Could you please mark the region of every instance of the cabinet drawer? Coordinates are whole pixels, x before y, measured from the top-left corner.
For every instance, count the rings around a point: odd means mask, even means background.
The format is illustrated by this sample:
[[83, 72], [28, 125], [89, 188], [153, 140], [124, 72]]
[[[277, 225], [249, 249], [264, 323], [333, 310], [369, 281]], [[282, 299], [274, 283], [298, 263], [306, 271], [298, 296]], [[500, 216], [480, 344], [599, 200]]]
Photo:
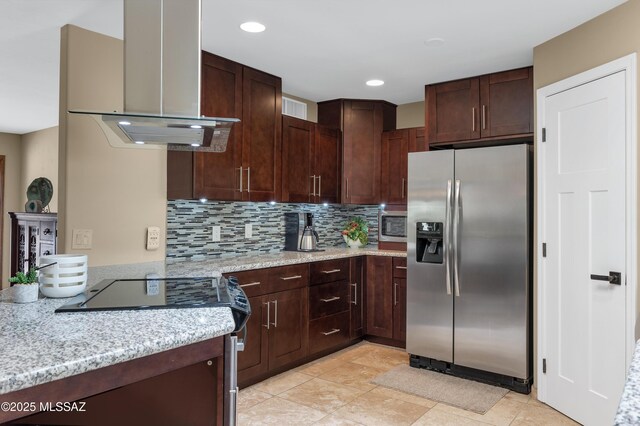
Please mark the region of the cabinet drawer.
[[342, 312], [349, 309], [349, 285], [347, 281], [339, 281], [310, 287], [309, 294], [310, 319], [314, 319]]
[[40, 239], [43, 241], [54, 241], [56, 233], [56, 226], [55, 222], [41, 222], [39, 230], [40, 230]]
[[41, 243], [39, 256], [47, 256], [55, 254], [54, 245], [52, 244]]
[[344, 343], [349, 340], [349, 312], [342, 313], [310, 321], [309, 326], [309, 353], [315, 353]]
[[267, 288], [269, 293], [283, 291], [296, 288], [304, 287], [308, 286], [309, 280], [309, 266], [306, 264], [299, 264], [273, 268], [269, 268], [268, 271], [269, 284]]
[[394, 257], [393, 260], [393, 277], [398, 278], [406, 278], [407, 271], [406, 268], [407, 264], [407, 260], [406, 258]]
[[348, 280], [349, 270], [349, 258], [344, 259], [340, 259], [318, 262], [311, 263], [311, 284], [318, 284], [342, 280]]
[[252, 297], [262, 295], [268, 293], [268, 274], [266, 269], [259, 269], [255, 270], [243, 271], [224, 274], [226, 276], [236, 276], [239, 284], [248, 297]]

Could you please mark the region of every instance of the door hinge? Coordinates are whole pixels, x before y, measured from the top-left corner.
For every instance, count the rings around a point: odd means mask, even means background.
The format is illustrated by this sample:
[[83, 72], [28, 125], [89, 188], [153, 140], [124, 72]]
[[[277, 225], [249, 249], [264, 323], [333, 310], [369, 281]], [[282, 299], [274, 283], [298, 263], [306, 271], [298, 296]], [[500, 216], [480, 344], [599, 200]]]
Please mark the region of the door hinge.
[[542, 128], [542, 142], [546, 142], [546, 128]]
[[546, 373], [547, 369], [546, 364], [546, 358], [543, 358], [543, 373], [547, 374]]
[[547, 248], [546, 243], [542, 243], [542, 256], [545, 257], [547, 256]]

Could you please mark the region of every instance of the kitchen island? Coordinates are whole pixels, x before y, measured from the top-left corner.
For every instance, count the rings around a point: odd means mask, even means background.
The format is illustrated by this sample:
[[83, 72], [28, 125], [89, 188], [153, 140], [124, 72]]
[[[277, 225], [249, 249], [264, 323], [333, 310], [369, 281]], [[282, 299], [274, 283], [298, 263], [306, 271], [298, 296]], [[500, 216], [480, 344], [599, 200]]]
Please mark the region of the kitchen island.
[[[2, 350], [0, 360], [0, 423], [20, 418], [20, 423], [98, 424], [102, 422], [129, 421], [136, 419], [158, 419], [157, 415], [145, 412], [158, 403], [161, 392], [176, 404], [168, 411], [179, 417], [203, 408], [214, 414], [220, 424], [222, 417], [221, 403], [210, 404], [222, 399], [224, 336], [233, 331], [234, 323], [229, 307], [74, 313], [53, 313], [70, 299], [42, 299], [30, 304], [15, 304], [10, 301], [11, 288], [0, 292], [0, 346]], [[205, 389], [209, 392], [196, 398], [195, 389]], [[39, 411], [47, 411], [30, 418], [22, 418]], [[63, 403], [61, 410], [56, 410], [56, 403]], [[154, 400], [147, 399], [151, 388]], [[162, 423], [171, 422], [171, 418], [164, 417]], [[85, 404], [71, 405], [76, 400]], [[187, 405], [179, 407], [180, 401]]]
[[[170, 414], [182, 416], [197, 409], [178, 405], [177, 399], [191, 404], [198, 398], [190, 398], [200, 377], [212, 378], [199, 384], [201, 391], [214, 387], [214, 391], [222, 392], [224, 336], [233, 330], [234, 322], [229, 308], [210, 308], [76, 313], [54, 313], [55, 309], [70, 300], [41, 298], [38, 302], [22, 305], [10, 303], [11, 289], [0, 292], [0, 345], [3, 349], [0, 361], [0, 402], [12, 403], [11, 410], [0, 411], [0, 423], [20, 418], [21, 423], [29, 422], [47, 424], [41, 417], [66, 414], [48, 412], [25, 418], [35, 411], [19, 402], [35, 403], [39, 411], [40, 403], [86, 401], [86, 410], [99, 412], [103, 406], [111, 407], [112, 413], [122, 411], [129, 421], [146, 406], [142, 400], [136, 408], [136, 396], [144, 393], [150, 387], [174, 400], [174, 404], [164, 404], [168, 410], [157, 424], [171, 424]], [[316, 252], [280, 252], [224, 258], [215, 258], [175, 262], [154, 262], [89, 268], [88, 286], [92, 286], [104, 279], [159, 277], [210, 277], [213, 271], [229, 273], [363, 256], [405, 257], [407, 253], [368, 247], [361, 249], [332, 248]], [[117, 404], [111, 390], [132, 388], [124, 394], [133, 410]], [[53, 423], [73, 423], [66, 418], [55, 417]], [[81, 423], [99, 424], [99, 420], [92, 419]], [[221, 422], [221, 409], [217, 406], [216, 415]], [[220, 400], [215, 393], [208, 397]]]

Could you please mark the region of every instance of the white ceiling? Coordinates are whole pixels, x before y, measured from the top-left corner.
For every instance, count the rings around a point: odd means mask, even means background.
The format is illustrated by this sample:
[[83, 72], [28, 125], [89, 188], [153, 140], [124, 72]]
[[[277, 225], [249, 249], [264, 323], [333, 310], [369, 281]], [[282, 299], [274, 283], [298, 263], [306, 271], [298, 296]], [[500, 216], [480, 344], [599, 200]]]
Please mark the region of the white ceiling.
[[[425, 84], [518, 67], [532, 65], [532, 48], [624, 2], [619, 0], [317, 0], [203, 0], [203, 49], [282, 77], [284, 92], [316, 101], [341, 97], [383, 99], [399, 104], [423, 100]], [[122, 39], [122, 0], [0, 0], [0, 132], [21, 134], [58, 125], [59, 27], [69, 23]], [[259, 21], [267, 26], [265, 33], [251, 34], [239, 30], [239, 24], [249, 20]], [[428, 47], [423, 43], [434, 36], [446, 39], [442, 47]], [[364, 82], [373, 78], [383, 79], [387, 84], [380, 87], [367, 87]]]

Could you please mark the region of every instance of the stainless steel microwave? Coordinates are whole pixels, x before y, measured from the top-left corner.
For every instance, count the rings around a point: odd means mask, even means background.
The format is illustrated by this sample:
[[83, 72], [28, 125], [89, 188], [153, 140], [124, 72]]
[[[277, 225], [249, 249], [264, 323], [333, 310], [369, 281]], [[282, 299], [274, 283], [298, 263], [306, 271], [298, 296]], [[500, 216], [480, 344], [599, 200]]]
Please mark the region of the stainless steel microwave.
[[378, 240], [385, 242], [406, 242], [407, 238], [407, 215], [406, 211], [392, 211], [380, 210], [378, 216], [379, 220], [378, 225]]

